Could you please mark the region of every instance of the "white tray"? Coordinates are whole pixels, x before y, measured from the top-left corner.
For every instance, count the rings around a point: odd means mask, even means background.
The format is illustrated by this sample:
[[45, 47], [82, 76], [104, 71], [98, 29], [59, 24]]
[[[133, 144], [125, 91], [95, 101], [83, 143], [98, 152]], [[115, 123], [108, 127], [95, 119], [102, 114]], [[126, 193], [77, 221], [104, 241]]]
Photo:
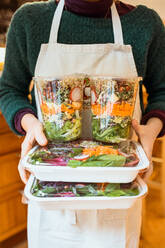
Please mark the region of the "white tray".
[[54, 181], [77, 182], [91, 182], [95, 183], [99, 182], [122, 183], [128, 183], [133, 181], [141, 170], [147, 169], [149, 165], [149, 161], [142, 147], [139, 143], [135, 143], [136, 147], [136, 152], [139, 159], [140, 160], [137, 166], [133, 167], [82, 167], [72, 168], [68, 166], [56, 166], [33, 165], [28, 163], [28, 159], [29, 155], [35, 151], [38, 147], [38, 146], [34, 147], [22, 161], [23, 164], [25, 168], [31, 172], [37, 179], [45, 181]]
[[137, 181], [139, 185], [140, 194], [137, 196], [131, 196], [109, 197], [101, 197], [103, 196], [97, 197], [37, 197], [32, 195], [31, 192], [31, 188], [34, 180], [34, 176], [31, 176], [26, 186], [25, 187], [24, 193], [28, 200], [39, 205], [41, 207], [47, 210], [68, 209], [121, 209], [127, 209], [131, 207], [135, 202], [136, 200], [141, 198], [145, 196], [146, 195], [148, 190], [147, 186], [144, 182], [139, 176], [137, 180]]

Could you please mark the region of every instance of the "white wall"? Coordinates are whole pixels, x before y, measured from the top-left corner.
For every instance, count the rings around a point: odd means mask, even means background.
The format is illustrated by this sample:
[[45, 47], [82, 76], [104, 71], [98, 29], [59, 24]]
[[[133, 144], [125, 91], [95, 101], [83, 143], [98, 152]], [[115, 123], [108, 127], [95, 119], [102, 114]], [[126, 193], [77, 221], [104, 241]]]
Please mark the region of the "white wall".
[[123, 0], [123, 2], [129, 3], [133, 5], [138, 5], [140, 4], [145, 5], [156, 10], [161, 17], [165, 20], [165, 0]]

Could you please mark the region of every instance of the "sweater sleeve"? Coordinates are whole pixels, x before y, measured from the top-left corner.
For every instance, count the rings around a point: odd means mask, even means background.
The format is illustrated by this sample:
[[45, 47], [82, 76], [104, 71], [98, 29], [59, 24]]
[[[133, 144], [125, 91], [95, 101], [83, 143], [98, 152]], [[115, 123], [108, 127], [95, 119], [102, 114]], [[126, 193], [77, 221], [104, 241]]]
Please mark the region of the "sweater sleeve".
[[165, 135], [165, 111], [161, 110], [155, 110], [157, 109], [153, 110], [152, 110], [143, 116], [142, 121], [141, 119], [141, 124], [145, 125], [149, 119], [154, 117], [158, 118], [162, 121], [163, 125], [162, 129], [158, 135], [158, 137], [161, 137]]
[[21, 121], [24, 115], [27, 114], [31, 114], [35, 116], [36, 117], [37, 117], [36, 114], [30, 109], [26, 108], [24, 109], [20, 109], [22, 110], [18, 111], [14, 118], [14, 122], [15, 128], [21, 135], [25, 135], [26, 133], [23, 129], [21, 125]]
[[150, 112], [150, 111], [157, 110], [165, 111], [165, 28], [163, 23], [157, 13], [153, 11], [153, 24], [155, 27], [152, 41], [148, 52], [146, 73], [143, 82], [146, 88], [148, 95], [148, 104], [147, 106], [144, 114], [146, 114]]
[[10, 127], [16, 134], [21, 135], [15, 128], [14, 121], [15, 114], [22, 109], [27, 108], [31, 109], [36, 114], [36, 108], [31, 105], [28, 99], [29, 89], [29, 85], [31, 81], [32, 77], [30, 72], [27, 58], [26, 53], [26, 33], [24, 29], [23, 11], [20, 9], [14, 15], [9, 28], [7, 38], [6, 54], [5, 59], [4, 70], [0, 79], [0, 108], [7, 122]]

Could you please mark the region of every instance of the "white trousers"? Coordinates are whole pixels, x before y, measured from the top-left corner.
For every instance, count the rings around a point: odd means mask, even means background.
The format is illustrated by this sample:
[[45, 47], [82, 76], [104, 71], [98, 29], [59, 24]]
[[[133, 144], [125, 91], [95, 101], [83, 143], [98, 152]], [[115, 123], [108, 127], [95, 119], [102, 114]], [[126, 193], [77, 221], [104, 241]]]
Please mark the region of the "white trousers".
[[64, 210], [46, 211], [41, 208], [35, 203], [29, 203], [28, 210], [28, 248], [94, 248], [139, 248], [139, 240], [141, 225], [141, 215], [142, 201], [140, 198], [129, 210], [113, 210], [109, 209], [105, 210], [78, 210], [74, 211], [70, 210]]

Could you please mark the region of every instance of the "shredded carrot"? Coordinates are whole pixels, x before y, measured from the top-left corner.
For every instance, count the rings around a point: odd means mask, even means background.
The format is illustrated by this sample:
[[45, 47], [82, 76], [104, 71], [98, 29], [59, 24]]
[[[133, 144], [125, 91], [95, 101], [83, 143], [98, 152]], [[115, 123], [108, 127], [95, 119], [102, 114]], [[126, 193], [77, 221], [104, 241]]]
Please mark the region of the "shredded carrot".
[[123, 103], [119, 104], [114, 104], [113, 107], [112, 111], [112, 115], [117, 116], [132, 116], [133, 110], [133, 106], [128, 103]]
[[41, 108], [42, 112], [48, 114], [49, 113], [49, 109], [47, 105], [48, 104], [43, 103], [42, 105], [41, 103]]
[[102, 188], [103, 192], [104, 192], [108, 184], [109, 183], [103, 183]]
[[97, 147], [96, 148], [96, 155], [109, 154], [111, 154], [118, 155], [118, 151], [117, 150], [112, 148], [113, 147], [107, 146], [99, 146]]
[[106, 186], [109, 184], [107, 183], [97, 183], [97, 186], [98, 190], [102, 190], [104, 193]]
[[83, 150], [83, 154], [86, 155], [93, 156], [93, 155], [97, 156], [105, 154], [107, 155], [110, 154], [118, 155], [118, 153], [119, 155], [118, 150], [114, 149], [110, 146], [96, 146], [98, 147], [90, 148], [84, 148]]
[[90, 157], [94, 155], [95, 155], [95, 148], [84, 148], [83, 151], [84, 156], [85, 155], [89, 155]]
[[100, 190], [102, 185], [102, 183], [97, 183], [97, 187], [99, 191]]
[[[75, 112], [75, 109], [71, 108], [68, 108], [66, 105], [62, 104], [61, 107], [57, 106], [59, 107], [55, 106], [49, 106], [45, 103], [42, 103], [41, 105], [41, 109], [43, 113], [48, 114], [56, 114], [60, 112], [60, 111], [62, 112], [66, 112], [72, 114]], [[72, 107], [71, 103], [70, 105], [68, 104], [69, 107]]]
[[92, 111], [94, 115], [99, 115], [97, 116], [104, 114], [104, 113], [111, 116], [132, 116], [133, 112], [133, 106], [128, 103], [122, 102], [120, 105], [119, 103], [115, 104], [109, 103], [103, 107], [99, 104], [92, 105]]
[[41, 109], [43, 113], [48, 114], [55, 114], [59, 113], [60, 109], [58, 107], [52, 106], [51, 107], [49, 106], [45, 103], [44, 103], [42, 104], [41, 105]]
[[92, 111], [94, 115], [100, 115], [104, 113], [105, 109], [106, 108], [101, 108], [103, 107], [99, 104], [94, 104], [96, 105], [92, 105]]
[[102, 183], [101, 188], [101, 189], [104, 193], [105, 189], [105, 183]]
[[[75, 110], [72, 108], [68, 108], [66, 105], [62, 104], [61, 107], [61, 112], [67, 112], [71, 114], [73, 114]], [[72, 106], [71, 104], [70, 106]], [[69, 104], [68, 103], [68, 105], [69, 105]]]

